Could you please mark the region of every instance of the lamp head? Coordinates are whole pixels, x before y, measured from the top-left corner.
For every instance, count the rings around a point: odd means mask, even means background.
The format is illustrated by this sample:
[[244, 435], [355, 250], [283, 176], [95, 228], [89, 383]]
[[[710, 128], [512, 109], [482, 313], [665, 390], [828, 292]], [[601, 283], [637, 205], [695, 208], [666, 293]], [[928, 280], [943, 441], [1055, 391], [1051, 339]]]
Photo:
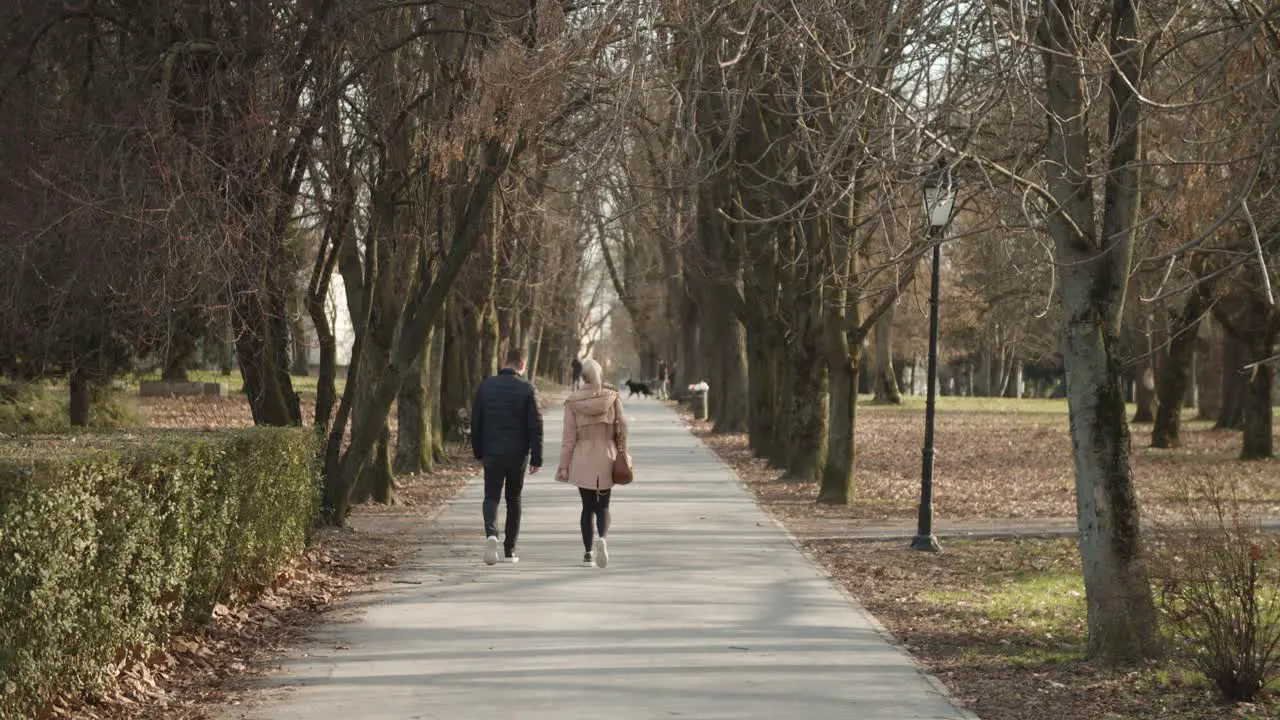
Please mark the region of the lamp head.
[[924, 207], [927, 222], [934, 229], [946, 227], [951, 222], [959, 181], [953, 176], [953, 168], [948, 165], [945, 159], [939, 158], [934, 169], [925, 175], [922, 184]]

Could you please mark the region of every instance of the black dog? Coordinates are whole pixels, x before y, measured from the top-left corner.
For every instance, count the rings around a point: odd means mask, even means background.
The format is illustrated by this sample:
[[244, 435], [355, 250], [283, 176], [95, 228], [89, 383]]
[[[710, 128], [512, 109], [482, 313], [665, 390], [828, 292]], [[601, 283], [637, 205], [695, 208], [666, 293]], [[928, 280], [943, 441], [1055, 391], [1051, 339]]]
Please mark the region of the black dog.
[[637, 394], [639, 394], [645, 397], [652, 397], [652, 391], [648, 383], [640, 382], [633, 382], [632, 380], [628, 380], [624, 383], [630, 391], [628, 397], [632, 397]]

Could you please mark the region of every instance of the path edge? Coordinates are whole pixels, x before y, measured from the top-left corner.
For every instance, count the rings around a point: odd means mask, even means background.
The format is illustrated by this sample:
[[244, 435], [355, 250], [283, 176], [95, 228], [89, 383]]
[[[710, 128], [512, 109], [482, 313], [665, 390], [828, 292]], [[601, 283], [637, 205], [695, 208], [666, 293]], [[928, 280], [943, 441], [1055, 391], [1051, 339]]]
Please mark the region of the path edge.
[[[878, 635], [897, 652], [902, 655], [931, 688], [955, 710], [961, 720], [982, 720], [978, 715], [958, 701], [954, 693], [938, 678], [921, 665], [918, 659], [906, 649], [900, 641], [853, 595], [806, 549], [798, 538], [786, 527], [784, 523], [758, 501], [755, 495], [734, 469], [698, 436], [690, 431], [690, 433], [703, 449], [708, 452], [741, 490], [746, 493], [754, 505], [763, 512], [794, 548], [821, 577], [847, 601], [853, 611], [862, 615]], [[673, 411], [677, 421], [681, 420], [679, 413]], [[681, 422], [687, 431], [688, 425]]]
[[[261, 695], [276, 691], [294, 691], [303, 684], [292, 682], [273, 685], [270, 681], [289, 676], [278, 662], [280, 657], [294, 654], [317, 642], [316, 630], [326, 625], [336, 625], [358, 620], [367, 612], [367, 607], [356, 608], [350, 618], [338, 619], [332, 616], [352, 610], [353, 595], [347, 595], [323, 611], [316, 622], [291, 642], [270, 652], [276, 657], [256, 661], [263, 673], [233, 681], [234, 685], [221, 687], [222, 697], [216, 702], [203, 705], [201, 709], [213, 720], [265, 720], [267, 711], [281, 701], [278, 697], [265, 698]], [[456, 489], [454, 496], [423, 516], [424, 525], [436, 522], [472, 486], [483, 478], [483, 474], [477, 471]], [[387, 595], [397, 590], [397, 578], [402, 579], [411, 573], [401, 561], [381, 579], [367, 586], [366, 592]], [[411, 550], [402, 561], [426, 552], [427, 545], [421, 545]]]

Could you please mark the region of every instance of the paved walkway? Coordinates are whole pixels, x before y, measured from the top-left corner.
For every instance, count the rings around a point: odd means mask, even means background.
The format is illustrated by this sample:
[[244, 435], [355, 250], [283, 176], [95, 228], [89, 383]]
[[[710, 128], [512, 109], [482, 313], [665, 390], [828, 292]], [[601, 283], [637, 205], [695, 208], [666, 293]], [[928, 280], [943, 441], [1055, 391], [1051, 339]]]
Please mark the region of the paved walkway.
[[[474, 483], [439, 519], [448, 542], [425, 548], [391, 587], [362, 599], [355, 619], [320, 630], [314, 645], [286, 663], [271, 702], [250, 715], [270, 720], [385, 719], [621, 720], [661, 718], [733, 719], [886, 720], [964, 718], [906, 656], [883, 639], [866, 613], [852, 605], [753, 502], [729, 471], [678, 423], [673, 412], [650, 400], [628, 403], [638, 480], [615, 494], [610, 568], [582, 568], [576, 491], [553, 481], [552, 467], [527, 482], [519, 565], [487, 567], [480, 563], [480, 487]], [[558, 457], [560, 411], [548, 412], [548, 464]]]

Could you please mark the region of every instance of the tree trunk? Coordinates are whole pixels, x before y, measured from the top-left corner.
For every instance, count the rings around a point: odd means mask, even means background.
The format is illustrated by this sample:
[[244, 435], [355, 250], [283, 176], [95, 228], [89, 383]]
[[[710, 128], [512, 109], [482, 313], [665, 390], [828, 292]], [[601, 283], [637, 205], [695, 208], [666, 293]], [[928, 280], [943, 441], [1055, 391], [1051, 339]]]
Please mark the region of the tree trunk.
[[746, 256], [754, 258], [754, 262], [743, 262], [743, 270], [748, 360], [748, 383], [750, 398], [748, 410], [749, 445], [756, 456], [767, 460], [776, 467], [784, 467], [785, 445], [782, 437], [781, 406], [782, 363], [779, 358], [784, 349], [778, 323], [779, 289], [775, 235], [770, 227], [747, 225], [746, 230]]
[[1146, 358], [1139, 367], [1134, 385], [1135, 389], [1134, 394], [1136, 407], [1133, 424], [1144, 424], [1154, 422], [1156, 397], [1154, 371], [1151, 361], [1152, 355], [1147, 353]]
[[749, 405], [748, 410], [748, 432], [749, 446], [757, 457], [770, 458], [775, 452], [777, 430], [774, 425], [776, 397], [776, 374], [767, 345], [763, 336], [764, 330], [757, 327], [754, 320], [747, 329]]
[[384, 426], [378, 438], [370, 460], [359, 474], [351, 498], [351, 504], [356, 505], [370, 502], [386, 505], [396, 505], [395, 483], [391, 460], [389, 429], [384, 421]]
[[834, 322], [829, 319], [825, 330], [828, 353], [826, 366], [829, 379], [829, 422], [825, 462], [822, 469], [818, 503], [848, 505], [854, 497], [854, 478], [853, 471], [855, 452], [854, 438], [857, 402], [856, 392], [859, 370], [860, 345], [850, 345], [842, 317], [836, 317]]
[[[748, 382], [750, 397], [748, 417], [750, 447], [757, 456], [768, 460], [776, 467], [785, 467], [785, 443], [782, 434], [782, 363], [780, 356], [783, 350], [783, 344], [775, 323], [777, 279], [771, 258], [763, 258], [756, 263], [745, 267], [745, 292], [751, 299], [746, 305], [747, 320]], [[770, 240], [766, 232], [764, 242]]]
[[1004, 397], [1005, 382], [1007, 381], [1007, 367], [1005, 353], [998, 342], [993, 344], [993, 353], [996, 357], [996, 361], [994, 369], [994, 374], [991, 381], [990, 392], [991, 397]]
[[473, 383], [476, 378], [468, 362], [473, 354], [465, 351], [467, 343], [466, 326], [470, 324], [464, 319], [459, 304], [450, 302], [444, 339], [441, 393], [441, 428], [447, 440], [457, 441], [461, 439], [459, 420], [461, 411], [469, 411], [473, 392]]
[[1250, 360], [1255, 363], [1248, 373], [1246, 391], [1242, 402], [1243, 428], [1242, 460], [1268, 459], [1274, 456], [1273, 417], [1273, 407], [1272, 398], [1274, 379], [1273, 361], [1269, 361], [1273, 354], [1275, 335], [1274, 330], [1262, 330], [1254, 342]]
[[[746, 224], [729, 224], [716, 213], [712, 204], [717, 197], [714, 186], [703, 193], [705, 202], [698, 208], [698, 228], [704, 248], [711, 261], [712, 275], [706, 305], [709, 312], [703, 314], [705, 335], [712, 340], [705, 346], [715, 372], [707, 373], [715, 408], [713, 432], [721, 434], [746, 432], [748, 419], [748, 390], [746, 338], [739, 305], [744, 311], [742, 253], [746, 246], [748, 236]], [[720, 197], [721, 206], [728, 215], [736, 212], [726, 198]], [[657, 355], [653, 354], [654, 365], [645, 377], [656, 376]]]
[[1039, 30], [1045, 78], [1048, 137], [1045, 146], [1047, 188], [1057, 209], [1046, 218], [1063, 271], [1058, 295], [1063, 309], [1063, 359], [1066, 370], [1082, 562], [1086, 594], [1090, 655], [1110, 661], [1138, 661], [1158, 652], [1154, 600], [1142, 559], [1139, 514], [1129, 462], [1129, 442], [1120, 366], [1115, 353], [1130, 267], [1135, 216], [1141, 206], [1140, 39], [1136, 6], [1129, 0], [1113, 0], [1108, 37], [1111, 61], [1107, 150], [1102, 227], [1097, 223], [1094, 182], [1089, 172], [1095, 164], [1086, 108], [1086, 90], [1079, 66], [1086, 51], [1079, 45], [1083, 29], [1076, 26], [1078, 10], [1071, 0], [1043, 0]]
[[298, 396], [293, 390], [288, 371], [289, 365], [287, 337], [280, 334], [280, 325], [275, 319], [283, 320], [283, 307], [264, 306], [260, 293], [246, 293], [236, 300], [234, 318], [237, 325], [236, 344], [238, 362], [255, 424], [270, 426], [301, 425], [301, 410]]
[[435, 463], [445, 462], [448, 458], [444, 420], [444, 400], [445, 394], [443, 384], [445, 365], [445, 353], [447, 341], [447, 320], [442, 314], [437, 323], [431, 344], [428, 371], [428, 398], [430, 417], [429, 440], [430, 447], [429, 462], [424, 469], [429, 472], [434, 470]]
[[517, 330], [515, 326], [516, 314], [505, 305], [506, 300], [503, 292], [497, 292], [495, 296], [495, 322], [493, 330], [496, 341], [495, 356], [500, 367], [505, 364], [505, 359], [507, 354], [514, 345], [518, 343]]
[[292, 344], [292, 375], [306, 377], [310, 375], [310, 364], [309, 351], [305, 329], [305, 323], [300, 316], [290, 324], [290, 332]]
[[[427, 333], [420, 334], [412, 343], [404, 342], [415, 335], [402, 331], [415, 271], [422, 272], [425, 263], [419, 262], [418, 215], [411, 211], [421, 201], [422, 182], [411, 182], [411, 147], [414, 122], [395, 122], [401, 101], [395, 54], [383, 54], [371, 71], [376, 79], [370, 94], [370, 119], [384, 131], [374, 155], [374, 179], [368, 191], [369, 211], [362, 252], [352, 241], [342, 245], [338, 260], [360, 349], [348, 371], [348, 385], [328, 442], [339, 447], [349, 418], [351, 439], [335, 467], [331, 447], [326, 457], [326, 494], [337, 495], [334, 519], [343, 523], [351, 503], [372, 500], [385, 503], [394, 502], [394, 477], [391, 470], [389, 421], [392, 404], [414, 367], [425, 346]], [[404, 17], [387, 15], [388, 21], [398, 26]], [[389, 383], [388, 368], [400, 368]]]
[[478, 362], [483, 377], [495, 375], [504, 363], [504, 358], [500, 357], [500, 335], [496, 308], [491, 303], [481, 318], [481, 340], [479, 346], [480, 356]]
[[1183, 399], [1191, 379], [1191, 368], [1200, 320], [1203, 314], [1205, 297], [1199, 291], [1191, 291], [1171, 330], [1167, 353], [1158, 380], [1156, 414], [1152, 434], [1152, 446], [1156, 448], [1175, 448], [1180, 446], [1180, 417]]
[[896, 309], [896, 304], [889, 308], [877, 322], [874, 330], [875, 356], [874, 398], [876, 403], [901, 404], [902, 398], [894, 367], [892, 350]]
[[[1103, 335], [1096, 319], [1072, 314], [1065, 327], [1064, 360], [1068, 369], [1068, 394], [1077, 484], [1078, 522], [1088, 601], [1090, 648], [1094, 654], [1115, 659], [1131, 659], [1155, 652], [1155, 611], [1142, 565], [1138, 507], [1128, 461], [1129, 443], [1119, 365], [1114, 355], [1114, 340]], [[1079, 292], [1079, 288], [1063, 288], [1064, 295]]]
[[162, 380], [166, 382], [189, 382], [189, 372], [199, 348], [199, 341], [202, 334], [204, 318], [199, 310], [179, 310], [174, 313], [171, 320], [172, 324], [166, 343]]
[[[388, 365], [412, 368], [424, 345], [409, 347], [397, 342], [398, 326], [405, 311], [405, 293], [413, 266], [417, 263], [417, 251], [407, 213], [401, 211], [397, 168], [404, 158], [383, 158], [382, 162], [388, 169], [388, 177], [371, 189], [371, 220], [366, 240], [362, 267], [375, 269], [374, 274], [358, 279], [360, 292], [348, 295], [353, 322], [366, 323], [360, 330], [363, 346], [359, 363], [349, 371], [348, 383], [354, 383], [351, 418], [353, 435], [365, 425], [380, 429], [371, 461], [352, 470], [350, 500], [357, 504], [367, 501], [390, 503], [394, 501], [394, 480], [390, 457], [390, 407], [379, 409], [375, 392]], [[349, 260], [343, 276], [352, 275]], [[407, 377], [396, 388], [397, 396]]]
[[1228, 332], [1224, 332], [1222, 345], [1221, 384], [1221, 403], [1215, 429], [1242, 429], [1244, 424], [1243, 405], [1244, 397], [1248, 391], [1248, 376], [1245, 367], [1248, 349], [1243, 340], [1238, 339]]
[[[360, 369], [357, 394], [354, 401], [352, 423], [353, 433], [362, 423], [381, 427], [371, 459], [352, 475], [354, 492], [351, 498], [352, 505], [370, 501], [389, 504], [394, 503], [394, 476], [391, 463], [389, 422], [390, 416], [390, 407], [380, 410], [373, 393], [377, 381], [375, 372], [393, 362], [389, 357], [391, 349], [378, 346], [379, 340], [371, 337]], [[400, 387], [409, 381], [406, 376]], [[371, 330], [370, 335], [376, 335], [376, 331]]]
[[[698, 320], [700, 312], [697, 304], [686, 292], [681, 295], [682, 316], [680, 358], [674, 370], [675, 384], [672, 392], [697, 382], [697, 377], [702, 371], [697, 362], [700, 356], [699, 345]], [[682, 397], [684, 392], [679, 393]]]
[[[487, 251], [485, 276], [484, 303], [477, 321], [479, 341], [474, 347], [479, 354], [476, 365], [481, 370], [481, 378], [495, 375], [500, 369], [504, 359], [500, 355], [500, 346], [501, 337], [498, 308], [499, 296], [499, 282], [500, 248], [498, 240], [498, 232], [491, 221], [485, 229], [487, 236], [483, 240]], [[494, 210], [493, 216], [498, 212], [496, 202], [491, 204]]]
[[[466, 191], [458, 191], [452, 199], [452, 210], [455, 218], [447, 252], [433, 277], [419, 263], [419, 274], [410, 291], [408, 303], [398, 327], [396, 343], [402, 350], [420, 348], [437, 322], [447, 296], [477, 242], [483, 216], [499, 176], [503, 174], [511, 160], [524, 146], [522, 142], [507, 150], [495, 141], [489, 141], [485, 151], [485, 163]], [[360, 472], [373, 455], [378, 439], [379, 420], [385, 421], [401, 386], [413, 368], [397, 361], [405, 352], [396, 352], [377, 374], [377, 381], [360, 413], [352, 416], [350, 443], [336, 463], [326, 458], [325, 496], [329, 522], [343, 523], [349, 510], [352, 491]], [[330, 447], [339, 441], [335, 436], [342, 428], [336, 426], [330, 437]]]
[[87, 427], [90, 421], [91, 393], [91, 385], [87, 376], [82, 370], [77, 369], [71, 373], [69, 381], [70, 398], [69, 407], [69, 414], [70, 422], [73, 427]]
[[161, 381], [172, 383], [184, 383], [189, 382], [190, 378], [187, 366], [185, 359], [180, 359], [175, 356], [166, 356], [161, 377]]
[[[724, 321], [714, 287], [703, 286], [700, 290], [697, 300], [699, 309], [699, 319], [698, 336], [701, 340], [698, 347], [700, 352], [696, 364], [701, 370], [698, 379], [707, 379], [712, 385], [708, 410], [710, 415], [709, 419], [714, 419], [718, 409], [715, 404], [723, 399], [716, 392], [723, 370], [720, 366], [724, 358], [719, 345]], [[640, 350], [642, 380], [645, 373], [643, 369], [648, 349], [647, 345]], [[690, 382], [697, 382], [691, 378]]]
[[1199, 344], [1193, 341], [1193, 346], [1189, 366], [1189, 379], [1187, 383], [1187, 390], [1183, 398], [1183, 407], [1189, 409], [1198, 408], [1200, 404], [1200, 387], [1199, 380], [1200, 374], [1199, 367], [1200, 361]]
[[828, 387], [825, 357], [822, 351], [820, 329], [815, 327], [797, 333], [792, 342], [789, 355], [792, 377], [788, 418], [790, 431], [787, 446], [787, 479], [798, 481], [821, 481], [826, 453]]
[[993, 369], [992, 353], [988, 347], [984, 344], [981, 351], [979, 370], [977, 376], [977, 383], [974, 389], [974, 395], [980, 397], [987, 397], [991, 395], [991, 381]]
[[337, 360], [336, 338], [326, 308], [327, 282], [323, 294], [318, 296], [308, 298], [308, 311], [316, 330], [319, 353], [319, 361], [316, 404], [313, 422], [322, 434], [326, 433], [332, 420], [333, 409], [337, 398], [336, 388]]
[[534, 378], [539, 377], [542, 369], [541, 364], [543, 360], [542, 349], [543, 351], [544, 326], [539, 325], [536, 333], [532, 333], [533, 340], [530, 360], [529, 363], [529, 375]]
[[1222, 410], [1223, 383], [1223, 343], [1220, 337], [1222, 330], [1216, 322], [1203, 323], [1202, 339], [1197, 343], [1197, 379], [1198, 393], [1197, 420], [1217, 420]]
[[215, 368], [223, 375], [230, 375], [234, 369], [235, 355], [235, 343], [230, 314], [226, 308], [220, 308], [212, 311], [207, 318], [206, 334], [204, 338], [206, 367]]
[[784, 343], [780, 342], [772, 348], [771, 358], [775, 381], [775, 394], [773, 426], [776, 430], [773, 454], [767, 458], [774, 467], [784, 470], [788, 468], [791, 460], [791, 434], [792, 408], [797, 386], [797, 370], [791, 363], [788, 349]]
[[426, 347], [410, 362], [414, 368], [400, 390], [397, 400], [397, 424], [396, 447], [393, 468], [398, 473], [416, 474], [423, 472], [433, 463], [430, 442], [430, 415], [427, 370], [434, 337], [428, 336]]
[[719, 334], [722, 359], [721, 365], [723, 372], [719, 388], [713, 387], [710, 392], [722, 395], [719, 413], [712, 432], [723, 434], [747, 432], [748, 426], [748, 379], [746, 334], [744, 326], [733, 313], [729, 313]]
[[1004, 397], [1015, 399], [1023, 397], [1024, 389], [1024, 372], [1022, 362], [1016, 359], [1011, 357], [1007, 382], [1004, 393]]
[[377, 503], [387, 505], [395, 504], [397, 500], [395, 492], [396, 486], [391, 466], [390, 435], [389, 427], [384, 423], [383, 432], [377, 443], [373, 463], [365, 468], [374, 468], [374, 481], [372, 487], [373, 493], [372, 500]]

